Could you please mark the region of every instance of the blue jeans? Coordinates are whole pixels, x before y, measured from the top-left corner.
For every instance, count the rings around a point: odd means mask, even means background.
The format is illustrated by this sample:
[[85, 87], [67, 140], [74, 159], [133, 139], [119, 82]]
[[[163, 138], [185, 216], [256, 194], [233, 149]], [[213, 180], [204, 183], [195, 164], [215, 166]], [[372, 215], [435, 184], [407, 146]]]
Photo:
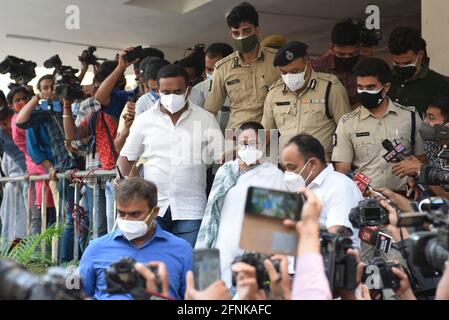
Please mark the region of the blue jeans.
[[[74, 202], [74, 188], [68, 185], [71, 183], [67, 180], [61, 179], [58, 181], [59, 203], [59, 208], [61, 212], [65, 212], [66, 214], [65, 218], [66, 220], [64, 232], [62, 238], [61, 252], [60, 259], [62, 263], [69, 262], [73, 260], [74, 242], [74, 223], [73, 219], [72, 214], [73, 207], [67, 205], [68, 203], [73, 204]], [[63, 188], [63, 184], [65, 184], [65, 188]], [[82, 238], [80, 238], [80, 242], [82, 242]]]
[[173, 234], [174, 235], [183, 239], [190, 243], [191, 246], [194, 247], [196, 242], [197, 237], [201, 224], [202, 220], [172, 220], [170, 207], [168, 207], [163, 217], [158, 216], [157, 220], [158, 224], [162, 227], [162, 229]]

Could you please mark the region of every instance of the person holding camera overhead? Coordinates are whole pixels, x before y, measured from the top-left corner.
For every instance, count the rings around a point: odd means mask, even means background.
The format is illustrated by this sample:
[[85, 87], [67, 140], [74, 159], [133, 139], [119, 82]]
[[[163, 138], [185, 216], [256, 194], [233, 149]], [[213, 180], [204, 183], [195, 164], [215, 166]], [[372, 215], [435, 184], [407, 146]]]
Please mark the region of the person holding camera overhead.
[[116, 189], [117, 216], [117, 223], [118, 229], [104, 236], [91, 241], [80, 261], [79, 271], [86, 293], [95, 299], [102, 300], [132, 300], [131, 294], [108, 293], [108, 287], [106, 271], [112, 264], [118, 262], [120, 258], [129, 257], [141, 263], [146, 264], [151, 261], [158, 262], [154, 265], [158, 266], [163, 263], [168, 274], [169, 289], [168, 293], [170, 297], [177, 299], [183, 299], [186, 289], [186, 276], [188, 271], [192, 269], [193, 250], [189, 243], [163, 230], [156, 221], [159, 212], [158, 201], [158, 192], [155, 184], [140, 177], [128, 178], [120, 183]]

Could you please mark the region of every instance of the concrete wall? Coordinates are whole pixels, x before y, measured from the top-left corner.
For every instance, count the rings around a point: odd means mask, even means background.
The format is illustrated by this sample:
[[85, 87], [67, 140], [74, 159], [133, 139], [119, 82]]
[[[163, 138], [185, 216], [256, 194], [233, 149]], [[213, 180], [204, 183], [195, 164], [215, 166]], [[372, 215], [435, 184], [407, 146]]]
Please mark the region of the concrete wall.
[[445, 0], [422, 0], [422, 37], [426, 40], [427, 44], [428, 53], [430, 57], [430, 67], [436, 71], [445, 75], [449, 75], [449, 1]]

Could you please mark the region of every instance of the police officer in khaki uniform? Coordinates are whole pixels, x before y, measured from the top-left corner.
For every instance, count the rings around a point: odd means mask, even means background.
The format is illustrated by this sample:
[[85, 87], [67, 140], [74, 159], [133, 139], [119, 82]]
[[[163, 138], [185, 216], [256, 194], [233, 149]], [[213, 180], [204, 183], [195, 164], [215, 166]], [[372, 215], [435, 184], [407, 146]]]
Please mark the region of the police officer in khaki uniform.
[[258, 122], [262, 121], [263, 106], [268, 90], [272, 83], [280, 77], [280, 73], [273, 65], [273, 60], [277, 50], [260, 46], [259, 42], [260, 30], [257, 11], [249, 3], [243, 3], [232, 9], [227, 18], [233, 46], [237, 51], [216, 63], [212, 81], [212, 87], [204, 106], [205, 109], [216, 115], [222, 107], [227, 95], [230, 100], [230, 114], [227, 128], [237, 129], [245, 122], [254, 121]]
[[420, 160], [424, 158], [424, 151], [423, 142], [418, 130], [421, 125], [421, 119], [412, 107], [406, 107], [395, 104], [387, 95], [390, 88], [391, 71], [388, 66], [382, 59], [368, 58], [358, 63], [355, 69], [359, 97], [363, 105], [343, 116], [338, 124], [334, 140], [334, 146], [332, 161], [336, 163], [336, 169], [341, 172], [346, 173], [354, 169], [361, 171], [370, 178], [372, 187], [387, 187], [395, 191], [403, 192], [406, 184], [406, 178], [401, 178], [392, 172], [393, 162], [387, 162], [383, 156], [389, 152], [381, 145], [386, 138], [395, 146], [401, 144], [405, 148], [404, 155], [415, 154]]
[[279, 67], [282, 77], [272, 85], [265, 101], [262, 123], [265, 129], [278, 129], [280, 133], [280, 141], [279, 146], [281, 151], [292, 137], [303, 132], [313, 136], [320, 141], [326, 151], [326, 160], [330, 161], [332, 150], [332, 137], [335, 132], [339, 120], [342, 115], [351, 111], [348, 95], [343, 85], [335, 75], [315, 72], [308, 61], [307, 52], [307, 45], [298, 41], [294, 41], [287, 44], [278, 51], [273, 62], [274, 66]]

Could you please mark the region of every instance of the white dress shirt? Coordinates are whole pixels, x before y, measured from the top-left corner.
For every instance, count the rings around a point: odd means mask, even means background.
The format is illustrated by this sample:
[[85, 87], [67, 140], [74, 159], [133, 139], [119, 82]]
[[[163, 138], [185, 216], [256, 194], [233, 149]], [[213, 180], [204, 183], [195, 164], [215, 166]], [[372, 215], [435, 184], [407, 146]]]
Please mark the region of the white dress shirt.
[[136, 161], [141, 155], [144, 160], [144, 178], [155, 183], [158, 189], [158, 205], [160, 209], [159, 215], [163, 216], [170, 205], [173, 220], [191, 220], [202, 219], [206, 203], [206, 165], [221, 159], [224, 147], [224, 140], [219, 126], [214, 116], [210, 113], [190, 102], [188, 108], [180, 117], [175, 126], [169, 116], [161, 111], [159, 101], [151, 108], [137, 117], [130, 130], [130, 134], [120, 154], [127, 157], [129, 161]]
[[327, 228], [337, 225], [342, 225], [351, 228], [354, 234], [352, 238], [354, 245], [360, 247], [360, 240], [358, 236], [358, 229], [354, 229], [349, 220], [349, 214], [352, 208], [357, 207], [358, 203], [364, 198], [355, 182], [343, 174], [334, 170], [332, 164], [328, 164], [328, 165], [307, 187], [316, 194], [323, 203], [323, 209], [320, 218], [320, 224], [324, 225]]

